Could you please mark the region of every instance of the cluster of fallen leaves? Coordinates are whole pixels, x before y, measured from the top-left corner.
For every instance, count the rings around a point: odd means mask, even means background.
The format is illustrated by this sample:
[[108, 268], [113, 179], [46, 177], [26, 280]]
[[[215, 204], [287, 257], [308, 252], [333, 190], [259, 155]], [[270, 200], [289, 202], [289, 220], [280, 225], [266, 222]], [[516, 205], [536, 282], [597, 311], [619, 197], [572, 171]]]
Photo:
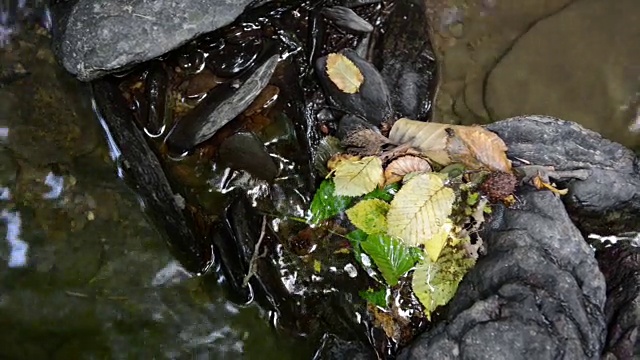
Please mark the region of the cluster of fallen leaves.
[[[453, 297], [462, 278], [475, 263], [478, 248], [471, 245], [470, 234], [478, 230], [484, 220], [484, 214], [490, 211], [487, 200], [481, 198], [478, 190], [484, 176], [493, 172], [512, 174], [512, 166], [506, 155], [507, 146], [497, 135], [480, 126], [460, 126], [400, 119], [394, 123], [387, 138], [373, 127], [356, 127], [341, 142], [347, 149], [331, 157], [327, 164], [328, 174], [315, 195], [310, 207], [308, 222], [315, 225], [344, 213], [355, 229], [346, 235], [352, 245], [355, 258], [365, 266], [372, 263], [382, 278], [383, 289], [364, 292], [360, 295], [371, 303], [383, 308], [388, 307], [387, 296], [389, 287], [396, 286], [401, 278], [412, 270], [412, 290], [424, 307], [427, 318], [439, 306], [445, 304]], [[327, 73], [330, 79], [341, 91], [351, 94], [357, 93], [364, 79], [356, 65], [341, 54], [329, 54], [327, 61]], [[538, 180], [534, 185], [539, 188], [554, 188]]]

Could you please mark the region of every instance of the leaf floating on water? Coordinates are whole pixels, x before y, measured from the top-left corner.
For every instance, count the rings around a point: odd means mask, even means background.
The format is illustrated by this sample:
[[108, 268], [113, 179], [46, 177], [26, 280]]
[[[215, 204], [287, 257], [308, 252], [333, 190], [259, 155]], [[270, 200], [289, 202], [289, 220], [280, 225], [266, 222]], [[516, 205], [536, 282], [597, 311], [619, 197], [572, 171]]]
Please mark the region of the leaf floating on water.
[[352, 61], [342, 54], [336, 53], [331, 53], [327, 56], [326, 69], [328, 77], [336, 86], [340, 90], [345, 93], [354, 94], [358, 92], [360, 87], [364, 80], [363, 74], [360, 70]]
[[435, 123], [428, 123], [406, 119], [400, 119], [394, 124], [389, 135], [390, 141], [396, 145], [407, 144], [417, 149], [428, 158], [441, 165], [445, 166], [455, 162], [460, 162], [470, 169], [486, 169], [507, 172], [511, 172], [511, 163], [506, 156], [507, 146], [498, 135], [480, 126], [464, 126]]
[[393, 238], [385, 234], [377, 234], [373, 235], [369, 235], [366, 240], [360, 243], [363, 250], [373, 261], [389, 286], [393, 286], [397, 284], [399, 278], [410, 270], [419, 259], [414, 251], [400, 241]]
[[439, 306], [447, 304], [454, 296], [460, 282], [464, 276], [475, 264], [474, 260], [466, 256], [466, 252], [462, 249], [447, 247], [437, 262], [426, 259], [420, 264], [416, 268], [413, 274], [412, 284], [412, 288], [415, 294], [424, 307], [427, 318], [430, 320], [430, 314]]
[[346, 160], [342, 161], [336, 166], [334, 179], [335, 185], [335, 194], [342, 196], [360, 196], [369, 193], [384, 182], [384, 178], [382, 166], [382, 161], [377, 157], [369, 156], [371, 157], [365, 157], [360, 160]]
[[362, 230], [368, 234], [386, 233], [387, 225], [386, 215], [389, 209], [390, 205], [382, 200], [376, 199], [369, 199], [367, 200], [362, 200], [354, 206], [346, 211], [347, 216], [353, 225]]
[[446, 187], [441, 177], [433, 173], [426, 173], [415, 176], [400, 189], [391, 203], [387, 218], [389, 234], [400, 238], [407, 244], [411, 246], [417, 246], [421, 244], [425, 244], [435, 236], [442, 232], [447, 220], [451, 213], [455, 197], [454, 191], [450, 188]]
[[320, 186], [315, 194], [310, 206], [310, 216], [309, 223], [315, 224], [335, 216], [350, 206], [352, 202], [352, 198], [336, 195], [335, 192], [335, 186], [332, 180], [324, 180], [320, 185]]
[[386, 184], [396, 183], [402, 180], [406, 174], [417, 172], [422, 173], [431, 171], [431, 167], [425, 159], [415, 156], [403, 156], [391, 162], [386, 168], [384, 173]]

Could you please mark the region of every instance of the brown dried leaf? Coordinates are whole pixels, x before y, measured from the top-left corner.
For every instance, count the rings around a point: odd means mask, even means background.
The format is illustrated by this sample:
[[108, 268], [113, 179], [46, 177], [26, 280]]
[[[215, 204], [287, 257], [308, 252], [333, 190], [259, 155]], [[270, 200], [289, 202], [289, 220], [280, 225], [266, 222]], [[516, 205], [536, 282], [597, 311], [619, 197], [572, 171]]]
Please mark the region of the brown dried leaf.
[[497, 134], [491, 132], [480, 126], [456, 126], [453, 128], [455, 136], [450, 138], [448, 147], [451, 157], [471, 168], [486, 168], [494, 171], [511, 172], [511, 163], [506, 156], [507, 146]]
[[452, 125], [437, 123], [429, 123], [402, 118], [396, 121], [390, 131], [389, 138], [392, 143], [398, 145], [408, 144], [417, 149], [424, 155], [436, 163], [443, 165], [447, 165], [451, 163], [451, 159], [448, 154], [447, 149], [447, 143], [448, 135], [446, 130]]
[[394, 124], [389, 135], [391, 142], [397, 145], [408, 144], [417, 149], [425, 156], [436, 163], [445, 166], [455, 162], [460, 162], [470, 169], [487, 169], [495, 171], [511, 172], [511, 164], [506, 155], [507, 148], [503, 141], [495, 134], [479, 126], [465, 126], [436, 123], [428, 123], [406, 119], [400, 119]]
[[386, 185], [401, 181], [406, 174], [417, 172], [427, 172], [431, 171], [431, 167], [425, 159], [414, 156], [403, 156], [392, 161], [386, 168], [384, 173], [385, 179], [385, 185]]
[[340, 90], [345, 93], [352, 94], [357, 93], [364, 80], [363, 75], [358, 67], [344, 55], [337, 53], [331, 53], [327, 56], [326, 69], [328, 77], [336, 86]]

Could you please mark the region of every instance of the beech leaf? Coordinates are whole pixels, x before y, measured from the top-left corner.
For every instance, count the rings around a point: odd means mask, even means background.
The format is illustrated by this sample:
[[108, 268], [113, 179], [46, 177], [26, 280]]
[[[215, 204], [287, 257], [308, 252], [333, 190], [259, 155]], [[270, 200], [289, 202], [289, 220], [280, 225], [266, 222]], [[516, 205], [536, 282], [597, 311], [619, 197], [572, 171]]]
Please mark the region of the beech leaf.
[[342, 54], [336, 53], [331, 53], [327, 56], [326, 69], [328, 77], [336, 86], [340, 90], [345, 93], [354, 94], [358, 92], [360, 87], [364, 80], [363, 74], [360, 70], [352, 61]]
[[337, 215], [351, 205], [352, 199], [348, 197], [335, 195], [335, 187], [332, 180], [324, 180], [316, 192], [310, 206], [309, 222], [313, 225]]
[[341, 161], [336, 165], [334, 174], [335, 190], [336, 194], [342, 196], [360, 196], [369, 193], [384, 182], [384, 178], [382, 166], [382, 162], [378, 157], [370, 156], [359, 160], [351, 159], [346, 159]]
[[435, 173], [424, 173], [412, 177], [407, 183], [402, 186], [392, 201], [387, 215], [388, 233], [393, 236], [399, 237], [411, 246], [425, 245], [430, 240], [442, 231], [452, 211], [455, 195], [452, 189], [445, 186], [442, 178]]
[[376, 199], [361, 200], [354, 206], [346, 211], [347, 216], [353, 225], [362, 230], [368, 234], [386, 233], [387, 225], [386, 215], [390, 205], [382, 200]]
[[388, 285], [393, 286], [397, 284], [399, 278], [410, 270], [419, 259], [414, 251], [400, 241], [393, 238], [385, 234], [377, 234], [373, 235], [369, 235], [366, 240], [360, 243], [363, 251], [372, 259]]

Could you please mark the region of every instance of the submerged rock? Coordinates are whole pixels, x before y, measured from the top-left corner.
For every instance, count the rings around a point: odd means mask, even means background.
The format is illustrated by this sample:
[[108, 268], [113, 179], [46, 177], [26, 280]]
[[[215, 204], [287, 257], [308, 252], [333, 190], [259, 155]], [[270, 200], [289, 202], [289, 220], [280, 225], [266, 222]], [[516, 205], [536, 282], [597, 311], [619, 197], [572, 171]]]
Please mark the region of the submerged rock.
[[279, 61], [279, 55], [272, 55], [249, 76], [241, 80], [236, 91], [234, 82], [228, 83], [215, 88], [211, 92], [195, 109], [177, 123], [169, 134], [166, 140], [167, 144], [171, 150], [180, 153], [189, 151], [199, 144], [211, 138], [216, 132], [243, 112], [253, 101], [267, 85]]
[[201, 34], [215, 30], [231, 23], [253, 0], [220, 0], [210, 1], [206, 0], [182, 1], [167, 0], [162, 2], [139, 0], [78, 0], [69, 2], [58, 2], [52, 8], [55, 20], [53, 45], [59, 60], [66, 69], [83, 81], [92, 80], [102, 75], [127, 66], [143, 62], [162, 55], [174, 49]]

